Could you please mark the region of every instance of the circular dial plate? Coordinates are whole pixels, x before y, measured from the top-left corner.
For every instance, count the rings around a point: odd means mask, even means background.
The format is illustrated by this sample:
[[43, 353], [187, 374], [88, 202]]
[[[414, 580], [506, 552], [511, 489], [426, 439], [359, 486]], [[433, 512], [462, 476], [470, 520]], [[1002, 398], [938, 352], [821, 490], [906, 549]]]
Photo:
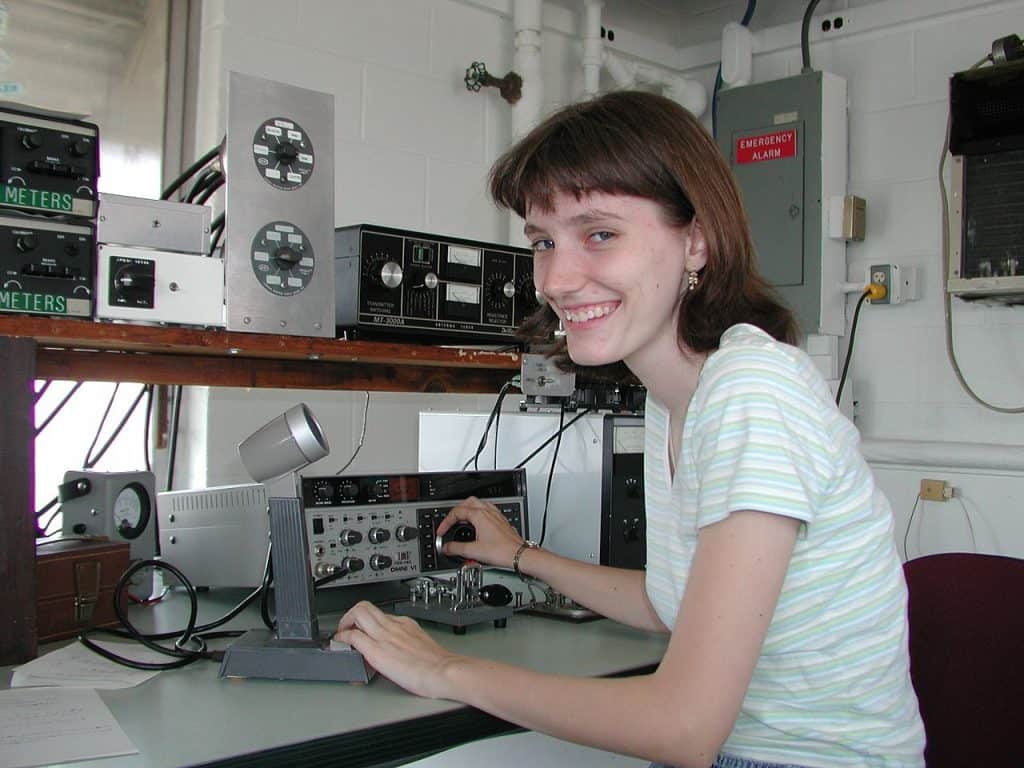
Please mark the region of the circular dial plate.
[[278, 189], [287, 191], [301, 188], [312, 175], [315, 161], [314, 148], [309, 137], [298, 123], [287, 118], [276, 117], [267, 120], [257, 130], [253, 139], [253, 156], [258, 172], [265, 181]]
[[278, 296], [290, 296], [301, 292], [311, 281], [315, 267], [315, 259], [312, 247], [304, 232], [298, 226], [282, 221], [266, 224], [254, 237], [251, 247], [251, 265], [254, 273], [265, 289]]
[[147, 528], [151, 514], [151, 506], [148, 493], [142, 485], [137, 483], [130, 483], [120, 490], [115, 499], [112, 515], [114, 528], [124, 539], [134, 539], [141, 535]]

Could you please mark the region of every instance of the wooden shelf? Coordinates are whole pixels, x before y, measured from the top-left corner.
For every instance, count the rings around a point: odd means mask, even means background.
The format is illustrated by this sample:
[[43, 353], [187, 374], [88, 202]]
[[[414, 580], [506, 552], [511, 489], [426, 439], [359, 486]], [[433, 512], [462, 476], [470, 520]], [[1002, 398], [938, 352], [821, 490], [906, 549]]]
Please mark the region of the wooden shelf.
[[35, 376], [40, 379], [127, 381], [160, 384], [424, 392], [495, 393], [520, 368], [520, 354], [458, 347], [239, 333], [226, 331], [95, 322], [87, 320], [42, 317], [0, 316], [0, 336], [32, 339], [37, 347]]

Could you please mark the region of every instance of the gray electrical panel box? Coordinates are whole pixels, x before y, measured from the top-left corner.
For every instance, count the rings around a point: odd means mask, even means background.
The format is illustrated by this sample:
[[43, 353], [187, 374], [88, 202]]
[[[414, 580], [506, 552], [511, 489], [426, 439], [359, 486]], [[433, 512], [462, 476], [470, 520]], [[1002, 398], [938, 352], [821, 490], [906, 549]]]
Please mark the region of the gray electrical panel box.
[[828, 238], [829, 198], [846, 194], [847, 157], [846, 82], [831, 73], [814, 71], [787, 78], [728, 89], [719, 94], [717, 118], [719, 147], [728, 160], [740, 186], [750, 220], [761, 273], [774, 286], [796, 314], [803, 332], [842, 335], [845, 330], [845, 301], [841, 283], [845, 282], [845, 243]]

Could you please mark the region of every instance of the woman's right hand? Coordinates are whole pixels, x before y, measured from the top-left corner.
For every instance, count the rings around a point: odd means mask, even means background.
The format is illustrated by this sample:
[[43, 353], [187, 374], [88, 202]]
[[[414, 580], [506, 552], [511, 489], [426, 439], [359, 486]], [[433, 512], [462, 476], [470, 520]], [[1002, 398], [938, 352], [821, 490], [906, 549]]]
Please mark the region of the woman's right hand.
[[468, 522], [475, 528], [475, 540], [469, 542], [449, 541], [444, 546], [444, 555], [457, 556], [500, 567], [511, 568], [513, 558], [524, 540], [498, 508], [491, 504], [475, 497], [470, 497], [452, 509], [437, 527], [436, 533], [441, 536], [459, 522]]

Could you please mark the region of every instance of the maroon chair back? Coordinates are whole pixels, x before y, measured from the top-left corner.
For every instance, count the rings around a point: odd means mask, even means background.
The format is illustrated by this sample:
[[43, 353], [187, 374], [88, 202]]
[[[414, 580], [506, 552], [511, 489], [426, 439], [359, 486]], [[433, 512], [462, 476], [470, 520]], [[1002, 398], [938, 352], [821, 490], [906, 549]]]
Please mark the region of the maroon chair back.
[[928, 768], [962, 768], [974, 766], [1024, 766], [1024, 560], [992, 555], [949, 553], [916, 558], [903, 565], [909, 592], [909, 617], [911, 673], [927, 735], [926, 762]]

